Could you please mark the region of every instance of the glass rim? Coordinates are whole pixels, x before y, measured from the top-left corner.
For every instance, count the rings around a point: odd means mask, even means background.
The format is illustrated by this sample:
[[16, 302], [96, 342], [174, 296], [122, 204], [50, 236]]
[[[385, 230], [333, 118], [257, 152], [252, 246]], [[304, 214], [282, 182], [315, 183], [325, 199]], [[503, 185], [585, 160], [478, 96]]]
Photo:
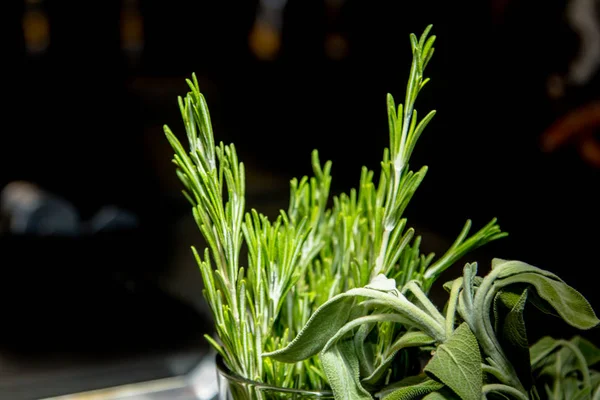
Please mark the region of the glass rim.
[[242, 377], [231, 370], [226, 364], [221, 354], [216, 354], [216, 364], [218, 372], [228, 379], [240, 383], [250, 385], [258, 389], [287, 393], [307, 395], [311, 395], [317, 397], [329, 397], [333, 396], [333, 392], [329, 390], [325, 390], [321, 391], [286, 388], [274, 386], [260, 382], [255, 381]]

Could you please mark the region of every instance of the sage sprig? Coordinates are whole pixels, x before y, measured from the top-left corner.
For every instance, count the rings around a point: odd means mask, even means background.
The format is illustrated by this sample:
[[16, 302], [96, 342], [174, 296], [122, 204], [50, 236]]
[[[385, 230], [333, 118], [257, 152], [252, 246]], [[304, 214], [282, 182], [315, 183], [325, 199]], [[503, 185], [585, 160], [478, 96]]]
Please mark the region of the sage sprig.
[[[390, 387], [389, 375], [392, 371], [389, 360], [384, 364], [387, 373], [362, 374], [358, 364], [347, 361], [369, 351], [369, 343], [355, 340], [352, 332], [360, 332], [361, 327], [377, 322], [388, 321], [406, 328], [398, 331], [396, 343], [404, 342], [419, 347], [435, 344], [434, 353], [423, 369], [424, 373], [459, 398], [469, 400], [478, 400], [493, 393], [516, 399], [528, 399], [535, 390], [531, 383], [529, 361], [514, 363], [515, 352], [509, 356], [501, 344], [501, 340], [512, 343], [514, 349], [527, 352], [529, 348], [523, 316], [528, 290], [537, 293], [536, 305], [546, 310], [552, 310], [567, 323], [579, 329], [591, 329], [600, 323], [590, 305], [583, 296], [552, 273], [519, 261], [508, 261], [496, 259], [490, 272], [484, 277], [476, 277], [476, 264], [466, 264], [463, 276], [445, 286], [451, 288], [449, 303], [442, 321], [436, 318], [431, 304], [418, 307], [415, 302], [429, 302], [425, 297], [409, 301], [392, 283], [381, 276], [365, 288], [352, 289], [335, 297], [320, 307], [295, 339], [284, 348], [262, 355], [283, 362], [296, 362], [320, 353], [322, 359], [335, 359], [339, 362], [324, 364], [328, 379], [337, 398], [343, 399], [364, 398], [363, 392], [376, 388], [384, 399], [393, 398], [416, 399], [422, 394], [420, 381], [414, 390], [394, 384]], [[586, 358], [579, 354], [574, 346], [563, 340], [544, 350], [549, 354], [561, 344], [573, 349], [575, 363], [583, 372], [585, 393], [590, 394], [593, 388]], [[505, 299], [506, 304], [512, 304], [510, 311], [502, 318], [493, 313], [493, 300], [511, 296], [508, 289], [519, 287], [523, 293], [514, 301]], [[534, 347], [536, 356], [532, 365], [539, 369], [539, 358], [550, 364], [551, 359], [538, 356], [542, 351]], [[360, 385], [348, 385], [345, 376], [359, 376]], [[600, 361], [600, 353], [588, 349], [591, 360]], [[527, 368], [518, 371], [515, 365]]]
[[537, 378], [536, 385], [536, 391], [544, 394], [549, 398], [554, 400], [579, 399], [590, 398], [594, 400], [600, 399], [600, 372], [593, 367], [600, 365], [600, 349], [588, 340], [580, 336], [575, 336], [571, 340], [557, 339], [549, 337], [542, 338], [530, 348], [531, 368]]

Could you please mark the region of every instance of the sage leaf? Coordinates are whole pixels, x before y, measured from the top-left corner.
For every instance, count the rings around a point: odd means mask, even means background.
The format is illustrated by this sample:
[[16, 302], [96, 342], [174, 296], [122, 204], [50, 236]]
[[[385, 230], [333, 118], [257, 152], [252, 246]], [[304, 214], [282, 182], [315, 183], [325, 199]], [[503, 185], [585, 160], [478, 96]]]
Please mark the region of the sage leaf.
[[[448, 293], [452, 292], [451, 291], [451, 289], [454, 283], [455, 280], [448, 281], [443, 284], [442, 286], [444, 290]], [[462, 277], [458, 278], [457, 279], [460, 279], [462, 282]]]
[[587, 365], [591, 367], [600, 362], [600, 348], [596, 347], [593, 343], [586, 339], [578, 335], [571, 339], [571, 342], [577, 346], [586, 360]]
[[582, 351], [589, 351], [588, 345], [592, 345], [586, 341], [581, 344], [577, 343], [582, 339], [577, 335], [569, 341], [558, 339], [544, 338], [533, 346], [532, 354], [536, 354], [535, 370], [539, 380], [545, 383], [548, 379], [554, 396], [567, 399], [589, 399], [594, 390], [596, 383], [593, 379], [593, 372], [589, 368], [588, 362], [596, 362], [595, 354], [591, 353], [588, 359]]
[[477, 273], [477, 263], [473, 263], [471, 264], [467, 263], [463, 269], [463, 301], [468, 310], [472, 311], [474, 295], [475, 284], [475, 280]]
[[560, 318], [560, 315], [544, 300], [534, 291], [530, 291], [528, 297], [528, 303], [532, 304], [538, 310], [545, 314]]
[[540, 339], [534, 344], [529, 349], [531, 362], [530, 363], [533, 368], [537, 368], [539, 364], [543, 362], [547, 359], [548, 355], [555, 351], [559, 347], [559, 342], [555, 339], [549, 336], [545, 336]]
[[[501, 326], [508, 313], [518, 302], [527, 286], [528, 285], [513, 285], [513, 286], [504, 288], [496, 293], [493, 303], [494, 323], [494, 331], [498, 332], [501, 330]], [[528, 292], [528, 294], [528, 300], [530, 297]]]
[[579, 388], [579, 381], [574, 378], [568, 378], [563, 381], [564, 395], [564, 399], [575, 400], [586, 400], [590, 399], [590, 396], [592, 392], [591, 387]]
[[482, 377], [481, 356], [479, 346], [476, 338], [466, 323], [462, 323], [444, 343], [438, 346], [434, 355], [424, 369], [425, 372], [443, 383], [451, 389], [463, 400], [480, 400], [482, 391]]
[[361, 386], [359, 375], [359, 364], [352, 341], [347, 340], [337, 342], [327, 350], [321, 353], [320, 356], [323, 368], [336, 400], [373, 400], [372, 396]]
[[501, 298], [505, 295], [504, 304], [512, 307], [504, 319], [499, 330], [499, 340], [510, 361], [513, 365], [519, 379], [526, 389], [529, 389], [532, 383], [530, 362], [529, 343], [523, 314], [527, 301], [528, 290], [526, 288], [519, 297], [515, 298], [514, 293], [501, 291], [495, 297]]
[[383, 378], [390, 365], [399, 351], [406, 348], [424, 346], [436, 342], [430, 336], [420, 331], [410, 331], [399, 337], [390, 347], [385, 358], [368, 377], [363, 378], [362, 382], [371, 385], [376, 386], [379, 381]]
[[367, 376], [371, 375], [374, 369], [374, 344], [366, 341], [368, 336], [376, 325], [375, 323], [361, 325], [354, 335], [354, 343], [355, 349], [359, 362], [360, 372], [360, 376]]
[[394, 279], [390, 278], [389, 279], [383, 274], [379, 274], [368, 283], [365, 288], [377, 290], [386, 292], [390, 292], [397, 291], [396, 282]]
[[590, 362], [595, 362], [594, 356], [592, 353], [590, 358], [586, 357], [582, 348], [588, 351], [590, 350], [585, 345], [580, 345], [581, 337], [579, 336], [574, 336], [569, 342], [562, 340], [560, 341], [562, 348], [556, 353], [552, 355], [558, 359], [562, 365], [560, 371], [561, 375], [566, 377], [569, 376], [576, 375], [580, 376], [584, 387], [589, 387], [591, 392], [592, 385], [589, 366], [591, 365]]
[[[561, 366], [560, 370], [562, 376], [567, 376], [579, 370], [583, 367], [588, 367], [598, 361], [595, 354], [591, 353], [586, 357], [586, 352], [594, 351], [584, 344], [581, 344], [581, 336], [575, 336], [570, 341], [570, 345], [562, 341], [558, 341], [558, 344], [562, 347], [556, 352], [548, 357], [549, 362], [559, 358]], [[588, 342], [587, 344], [594, 346]], [[542, 375], [545, 371], [541, 371]], [[586, 373], [589, 373], [589, 369]]]
[[306, 324], [298, 334], [287, 346], [282, 349], [267, 353], [263, 353], [263, 357], [269, 357], [281, 362], [291, 363], [303, 360], [313, 356], [320, 352], [326, 344], [348, 320], [355, 300], [353, 297], [343, 293], [334, 297], [319, 307], [309, 319]]
[[529, 392], [529, 396], [530, 400], [541, 400], [541, 398], [539, 394], [536, 386], [532, 386]]
[[597, 386], [594, 391], [593, 395], [592, 396], [592, 400], [600, 400], [600, 386]]
[[377, 304], [384, 307], [388, 307], [394, 311], [398, 316], [406, 320], [405, 326], [415, 327], [426, 333], [440, 342], [445, 341], [446, 337], [443, 326], [439, 322], [406, 298], [404, 295], [399, 292], [395, 294], [364, 288], [355, 288], [347, 291], [343, 295], [347, 296], [364, 297], [372, 300]]
[[263, 354], [263, 357], [270, 357], [278, 361], [292, 363], [306, 359], [320, 352], [328, 342], [345, 324], [351, 315], [356, 297], [364, 297], [372, 299], [384, 306], [391, 307], [396, 313], [398, 319], [425, 331], [429, 335], [440, 341], [445, 340], [445, 333], [442, 326], [430, 316], [408, 300], [398, 291], [397, 295], [368, 288], [354, 288], [336, 296], [326, 302], [316, 310], [299, 333], [285, 348]]
[[[473, 280], [472, 285], [473, 289], [477, 289], [483, 280], [483, 277], [479, 276], [472, 276]], [[452, 281], [448, 281], [443, 284], [443, 288], [446, 292], [450, 293], [454, 280], [450, 280]], [[459, 279], [463, 279], [462, 277], [460, 278], [456, 278]]]
[[[375, 392], [375, 397], [379, 398], [383, 398], [389, 395], [399, 389], [407, 387], [419, 385], [424, 382], [432, 379], [424, 373], [421, 373], [416, 375], [409, 375], [393, 383], [389, 384], [381, 389], [376, 393]], [[434, 381], [443, 387], [444, 385], [434, 380]]]
[[485, 400], [514, 400], [514, 398], [512, 398], [502, 393], [498, 392], [492, 392], [490, 393], [486, 393], [482, 399]]
[[366, 324], [388, 322], [393, 322], [403, 324], [407, 322], [407, 320], [398, 314], [392, 313], [384, 313], [380, 314], [373, 314], [353, 319], [339, 329], [332, 338], [331, 337], [321, 351], [325, 351], [335, 343], [340, 340], [346, 335], [358, 327]]
[[508, 260], [507, 260], [499, 258], [493, 258], [491, 262], [491, 268], [492, 270], [496, 269], [496, 267], [500, 266], [510, 261]]
[[600, 393], [600, 372], [595, 370], [590, 370], [590, 380], [592, 388], [594, 388], [595, 391], [599, 391], [599, 395]]
[[419, 399], [426, 395], [427, 395], [440, 389], [445, 385], [439, 382], [429, 378], [422, 378], [418, 380], [410, 379], [416, 377], [409, 377], [395, 384], [390, 388], [387, 388], [375, 395], [383, 400], [408, 400]]
[[455, 394], [444, 388], [440, 391], [436, 391], [429, 394], [425, 396], [422, 400], [461, 400], [457, 398]]
[[499, 400], [534, 400], [534, 398], [530, 398], [524, 393], [520, 390], [511, 385], [500, 383], [488, 383], [483, 385], [482, 392], [482, 399]]
[[588, 301], [576, 290], [567, 284], [555, 275], [536, 268], [537, 271], [518, 273], [505, 278], [501, 278], [496, 282], [499, 287], [505, 287], [514, 284], [528, 283], [536, 289], [537, 294], [551, 306], [552, 306], [563, 320], [572, 326], [581, 330], [591, 329], [599, 324], [600, 322]]

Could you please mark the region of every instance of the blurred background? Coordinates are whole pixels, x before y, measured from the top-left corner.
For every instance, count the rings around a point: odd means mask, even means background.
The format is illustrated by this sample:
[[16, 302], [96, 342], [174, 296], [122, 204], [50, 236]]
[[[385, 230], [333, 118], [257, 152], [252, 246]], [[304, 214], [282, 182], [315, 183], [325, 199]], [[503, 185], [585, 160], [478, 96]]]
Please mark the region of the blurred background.
[[412, 167], [430, 166], [428, 174], [407, 212], [412, 224], [424, 238], [424, 250], [441, 253], [470, 217], [476, 229], [495, 217], [510, 236], [473, 254], [485, 272], [492, 257], [516, 258], [557, 273], [600, 309], [597, 281], [600, 241], [600, 140], [600, 4], [594, 0], [471, 0], [465, 1], [267, 0], [238, 2], [191, 0], [157, 1], [133, 0], [76, 1], [72, 0], [12, 0], [2, 5], [2, 140], [0, 144], [0, 254], [1, 258], [0, 399], [34, 399], [179, 375], [194, 368], [208, 352], [202, 335], [210, 332], [211, 322], [202, 299], [200, 276], [188, 246], [203, 245], [171, 163], [172, 152], [163, 134], [164, 123], [179, 135], [184, 134], [176, 98], [187, 91], [185, 80], [195, 72], [209, 105], [217, 141], [234, 142], [247, 168], [248, 205], [270, 215], [286, 207], [289, 178], [310, 173], [310, 151], [318, 147], [322, 159], [333, 160], [333, 192], [346, 191], [358, 183], [361, 165], [376, 168], [388, 140], [385, 95], [389, 92], [402, 101], [411, 57], [408, 33], [420, 33], [430, 23], [437, 38], [435, 55], [427, 70], [432, 80], [419, 98], [418, 111], [439, 111], [416, 147]]

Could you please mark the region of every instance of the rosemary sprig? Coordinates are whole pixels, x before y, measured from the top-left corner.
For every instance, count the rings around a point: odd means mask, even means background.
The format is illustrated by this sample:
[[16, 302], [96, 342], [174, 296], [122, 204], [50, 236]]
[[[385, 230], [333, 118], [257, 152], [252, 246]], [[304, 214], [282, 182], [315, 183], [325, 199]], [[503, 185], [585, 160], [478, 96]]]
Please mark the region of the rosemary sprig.
[[[298, 383], [288, 381], [294, 366], [263, 361], [260, 356], [264, 350], [274, 349], [290, 340], [313, 311], [300, 301], [301, 293], [289, 293], [303, 275], [308, 265], [323, 246], [323, 237], [328, 232], [328, 212], [326, 208], [330, 182], [330, 163], [320, 166], [317, 152], [312, 156], [316, 177], [292, 182], [289, 213], [282, 211], [274, 222], [255, 210], [245, 213], [245, 191], [244, 164], [238, 161], [234, 145], [214, 144], [209, 111], [195, 76], [187, 82], [191, 91], [183, 98], [178, 98], [190, 151], [185, 150], [178, 139], [166, 125], [165, 134], [175, 153], [174, 162], [177, 167], [177, 173], [185, 188], [184, 195], [192, 205], [194, 218], [208, 245], [202, 258], [193, 246], [193, 252], [200, 267], [205, 288], [203, 292], [214, 316], [218, 341], [206, 336], [208, 340], [222, 356], [232, 370], [244, 377], [289, 387]], [[245, 268], [240, 261], [240, 253], [243, 242], [249, 252]], [[310, 386], [322, 387], [323, 382], [311, 375]], [[301, 306], [292, 307], [285, 317], [282, 308], [287, 303]], [[306, 363], [309, 372], [313, 370], [311, 363]]]

